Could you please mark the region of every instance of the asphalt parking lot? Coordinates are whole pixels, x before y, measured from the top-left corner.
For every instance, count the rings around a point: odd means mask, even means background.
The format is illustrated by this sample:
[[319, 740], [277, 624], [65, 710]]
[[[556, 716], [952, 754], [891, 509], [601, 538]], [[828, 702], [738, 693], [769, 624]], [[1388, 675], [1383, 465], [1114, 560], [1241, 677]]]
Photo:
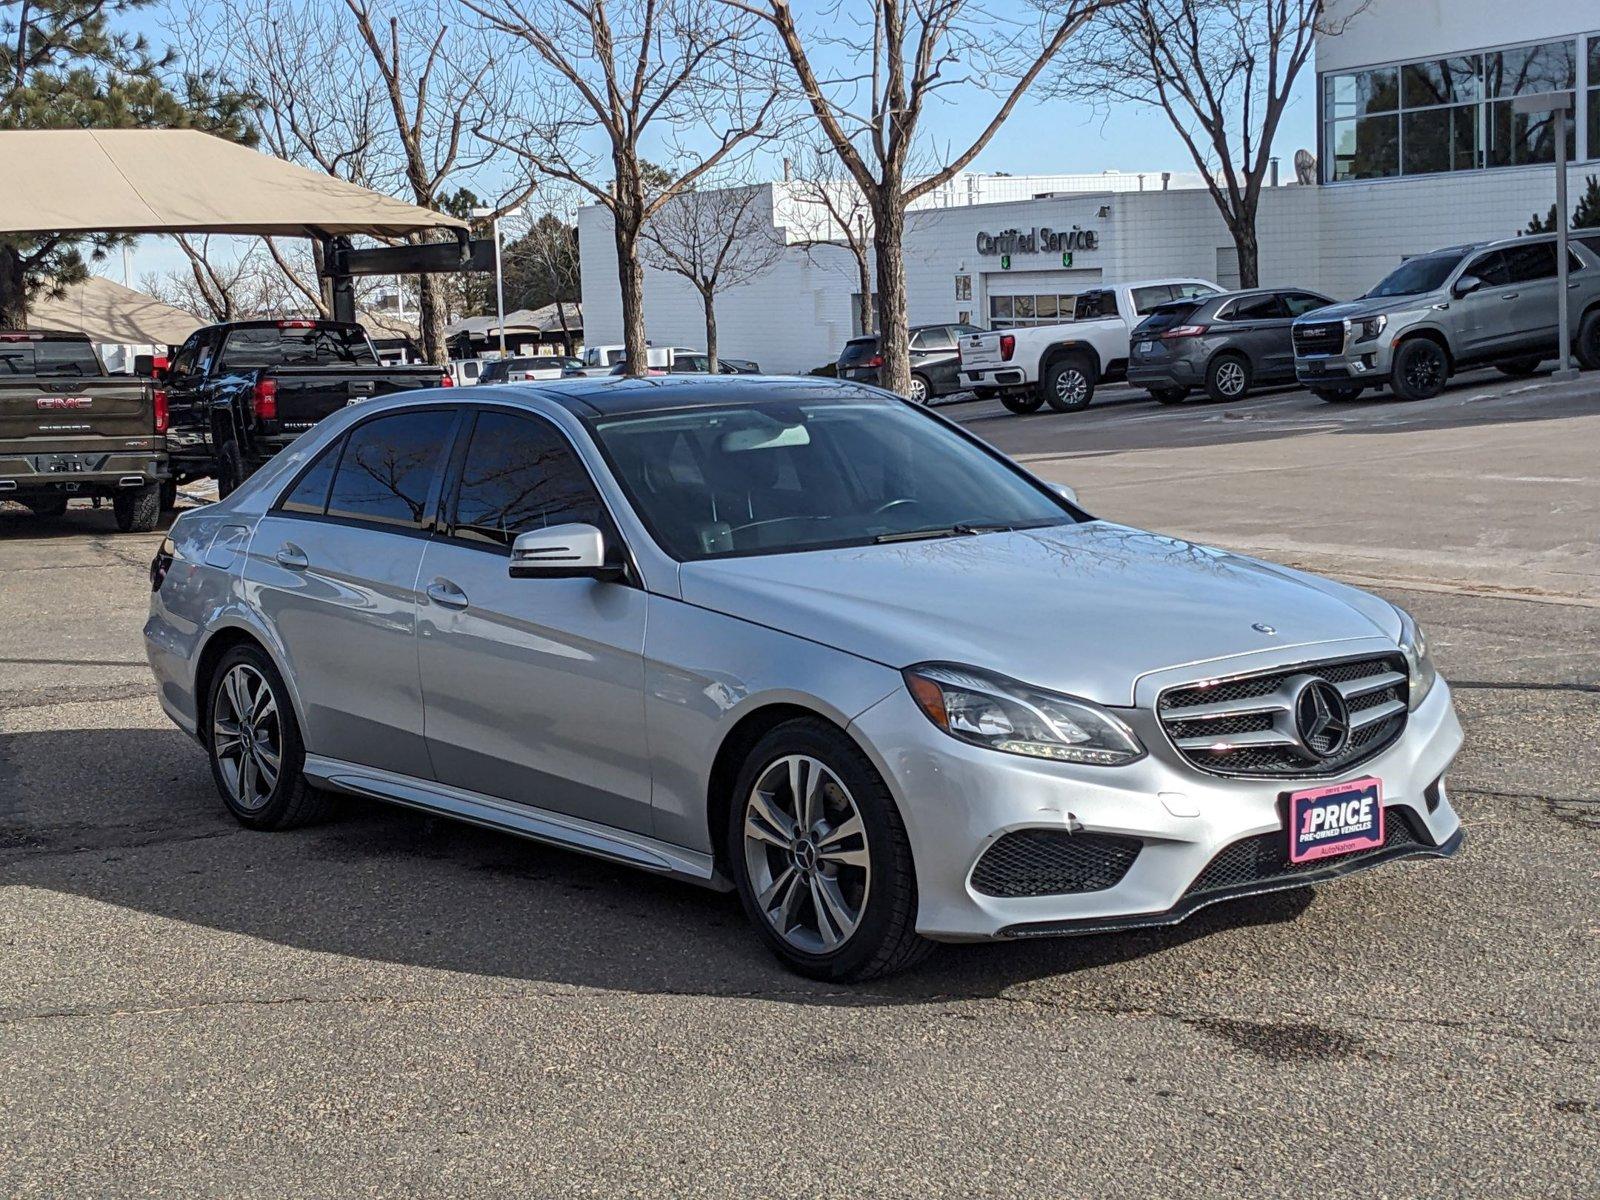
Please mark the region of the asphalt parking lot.
[[1568, 385], [1477, 376], [1424, 404], [1324, 404], [1298, 391], [1268, 393], [1234, 406], [1161, 407], [1123, 388], [1082, 414], [1015, 417], [986, 402], [941, 408], [1050, 478], [1073, 483], [1092, 512], [1340, 575], [1406, 604], [1425, 623], [1468, 734], [1450, 784], [1469, 839], [1459, 859], [1403, 863], [1324, 887], [1217, 906], [1170, 930], [1041, 943], [942, 948], [908, 976], [838, 991], [782, 973], [747, 929], [736, 901], [513, 839], [352, 800], [334, 823], [278, 836], [242, 831], [221, 810], [202, 754], [162, 717], [141, 654], [146, 565], [160, 536], [117, 536], [108, 509], [48, 523], [0, 510], [0, 1195], [306, 1196], [1594, 1196], [1600, 1171], [1600, 380]]

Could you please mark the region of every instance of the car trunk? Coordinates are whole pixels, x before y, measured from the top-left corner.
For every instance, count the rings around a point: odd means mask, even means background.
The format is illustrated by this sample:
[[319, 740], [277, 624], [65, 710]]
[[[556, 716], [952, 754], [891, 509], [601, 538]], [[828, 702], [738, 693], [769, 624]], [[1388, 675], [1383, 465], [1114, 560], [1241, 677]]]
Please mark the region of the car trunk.
[[958, 345], [961, 365], [965, 367], [980, 367], [998, 365], [1005, 361], [1002, 356], [1000, 342], [1001, 334], [993, 332], [967, 335], [961, 338]]
[[1183, 326], [1200, 307], [1200, 302], [1176, 302], [1158, 306], [1133, 330], [1130, 351], [1131, 362], [1142, 365], [1160, 363], [1172, 357], [1174, 346], [1165, 336], [1172, 330]]
[[285, 430], [297, 430], [311, 426], [347, 405], [395, 393], [439, 385], [444, 373], [442, 368], [430, 366], [384, 368], [375, 366], [307, 367], [277, 366], [263, 371], [261, 377], [277, 384], [277, 424]]
[[0, 378], [0, 442], [89, 437], [120, 437], [131, 438], [155, 434], [151, 383], [130, 377], [44, 378]]

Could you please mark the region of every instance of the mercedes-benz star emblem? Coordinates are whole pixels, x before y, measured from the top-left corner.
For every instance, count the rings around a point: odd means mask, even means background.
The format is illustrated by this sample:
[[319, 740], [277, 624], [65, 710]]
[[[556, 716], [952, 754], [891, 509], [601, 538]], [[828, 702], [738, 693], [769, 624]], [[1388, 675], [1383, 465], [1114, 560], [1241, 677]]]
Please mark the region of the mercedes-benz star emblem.
[[1265, 622], [1257, 622], [1252, 625], [1253, 629], [1265, 635], [1274, 635], [1277, 631], [1275, 627]]
[[1294, 705], [1296, 731], [1303, 746], [1313, 759], [1326, 760], [1336, 757], [1348, 746], [1351, 734], [1349, 710], [1343, 696], [1334, 685], [1323, 679], [1307, 678], [1297, 692]]

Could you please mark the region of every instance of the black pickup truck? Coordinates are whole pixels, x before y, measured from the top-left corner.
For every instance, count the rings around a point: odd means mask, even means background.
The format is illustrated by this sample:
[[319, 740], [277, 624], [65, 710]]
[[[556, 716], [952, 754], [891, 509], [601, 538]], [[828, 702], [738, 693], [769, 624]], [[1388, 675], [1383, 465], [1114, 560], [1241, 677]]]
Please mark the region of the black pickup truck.
[[291, 319], [232, 322], [202, 328], [189, 337], [158, 377], [166, 390], [172, 420], [167, 442], [174, 475], [179, 482], [214, 476], [220, 497], [227, 495], [272, 456], [318, 422], [346, 405], [401, 391], [452, 385], [446, 370], [433, 366], [383, 366], [361, 325], [321, 320]]
[[61, 517], [73, 497], [109, 498], [120, 530], [145, 532], [155, 528], [163, 508], [170, 508], [176, 495], [168, 467], [165, 437], [168, 416], [164, 394], [150, 379], [107, 374], [87, 334], [33, 330], [0, 332], [0, 499], [21, 502], [39, 516]]

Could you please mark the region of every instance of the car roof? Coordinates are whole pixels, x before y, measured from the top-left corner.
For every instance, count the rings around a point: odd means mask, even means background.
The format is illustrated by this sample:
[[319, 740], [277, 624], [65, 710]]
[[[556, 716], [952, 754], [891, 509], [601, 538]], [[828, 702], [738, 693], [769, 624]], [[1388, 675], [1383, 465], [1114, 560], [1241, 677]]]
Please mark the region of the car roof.
[[547, 382], [509, 385], [496, 390], [495, 400], [512, 391], [537, 396], [562, 406], [579, 417], [608, 416], [743, 403], [828, 400], [849, 401], [890, 399], [885, 392], [863, 385], [823, 377], [744, 375], [711, 376], [693, 375], [664, 375], [639, 378], [622, 376], [588, 377]]

